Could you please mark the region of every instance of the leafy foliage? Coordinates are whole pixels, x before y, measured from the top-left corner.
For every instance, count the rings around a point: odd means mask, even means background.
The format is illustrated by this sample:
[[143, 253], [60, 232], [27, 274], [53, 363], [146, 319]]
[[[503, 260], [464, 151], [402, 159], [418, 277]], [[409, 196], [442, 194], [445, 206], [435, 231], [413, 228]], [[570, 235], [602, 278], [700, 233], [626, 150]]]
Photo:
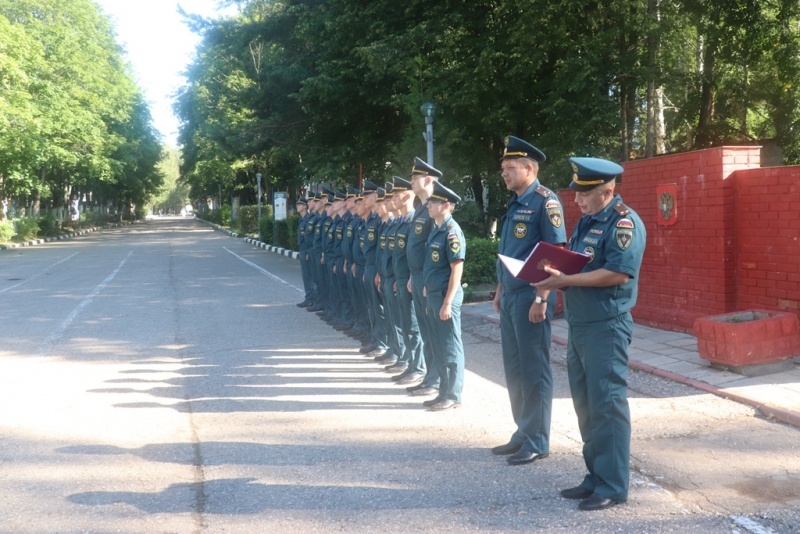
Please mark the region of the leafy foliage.
[[498, 241], [494, 239], [484, 238], [467, 238], [467, 257], [464, 263], [464, 281], [470, 284], [496, 283], [496, 267], [498, 248]]
[[88, 202], [104, 207], [112, 206], [121, 212], [132, 204], [140, 205], [161, 186], [162, 175], [154, 168], [160, 157], [160, 141], [152, 126], [149, 111], [128, 70], [108, 20], [101, 14], [97, 5], [89, 0], [0, 0], [0, 195], [14, 198], [18, 205], [31, 207], [36, 214], [44, 200], [50, 208], [65, 206], [71, 197], [86, 196]]
[[405, 175], [414, 156], [425, 152], [420, 103], [435, 102], [436, 166], [445, 171], [445, 182], [476, 200], [475, 216], [495, 218], [504, 211], [508, 193], [498, 175], [503, 136], [514, 133], [542, 147], [549, 157], [539, 176], [550, 187], [566, 186], [570, 178], [566, 160], [576, 154], [623, 160], [730, 143], [756, 143], [773, 138], [783, 149], [787, 163], [800, 163], [800, 4], [795, 0], [565, 0], [557, 3], [545, 0], [448, 0], [443, 2], [326, 0], [239, 0], [242, 15], [218, 21], [191, 20], [204, 39], [175, 108], [182, 119], [181, 140], [185, 150], [182, 172], [196, 200], [237, 194], [243, 202], [251, 203], [256, 173], [262, 173], [266, 185], [295, 192], [315, 182], [354, 183], [360, 174], [380, 182], [392, 174]]

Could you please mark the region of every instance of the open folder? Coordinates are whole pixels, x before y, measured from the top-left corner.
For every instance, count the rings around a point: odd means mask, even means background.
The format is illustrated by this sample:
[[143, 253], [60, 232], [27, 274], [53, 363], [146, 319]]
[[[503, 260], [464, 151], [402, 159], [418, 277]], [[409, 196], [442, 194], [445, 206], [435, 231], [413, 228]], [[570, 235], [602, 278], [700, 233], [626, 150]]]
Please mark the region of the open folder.
[[545, 265], [569, 275], [579, 273], [587, 263], [591, 260], [590, 256], [540, 241], [533, 249], [525, 260], [521, 260], [499, 254], [498, 256], [503, 264], [514, 277], [533, 283], [539, 282], [551, 276], [544, 269]]

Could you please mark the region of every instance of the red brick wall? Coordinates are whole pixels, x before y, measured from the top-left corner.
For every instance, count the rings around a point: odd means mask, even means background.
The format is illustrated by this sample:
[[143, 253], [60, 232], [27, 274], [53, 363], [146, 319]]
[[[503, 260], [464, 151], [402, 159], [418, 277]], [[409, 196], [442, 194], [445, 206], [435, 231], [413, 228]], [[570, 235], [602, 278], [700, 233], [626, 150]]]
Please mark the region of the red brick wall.
[[762, 309], [800, 313], [800, 166], [747, 169], [735, 173], [735, 192], [737, 209], [736, 232], [739, 242], [737, 264], [738, 296], [737, 309]]
[[[755, 308], [759, 309], [800, 311], [800, 236], [800, 197], [800, 167], [760, 168], [760, 147], [720, 147], [705, 150], [626, 162], [622, 181], [617, 188], [624, 201], [640, 215], [647, 229], [647, 245], [639, 282], [639, 300], [634, 312], [635, 321], [667, 329], [691, 332], [695, 318]], [[658, 224], [658, 185], [676, 184], [677, 223], [670, 226]], [[568, 236], [580, 216], [571, 190], [563, 190], [558, 192], [564, 202]]]

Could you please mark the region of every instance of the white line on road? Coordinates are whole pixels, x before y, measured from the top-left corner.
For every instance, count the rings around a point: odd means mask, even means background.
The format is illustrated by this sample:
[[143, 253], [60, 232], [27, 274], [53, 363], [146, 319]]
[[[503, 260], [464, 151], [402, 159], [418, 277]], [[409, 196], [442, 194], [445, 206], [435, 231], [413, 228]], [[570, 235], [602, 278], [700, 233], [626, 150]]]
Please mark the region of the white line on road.
[[734, 523], [738, 526], [745, 529], [752, 534], [775, 534], [774, 530], [768, 527], [764, 526], [745, 516], [730, 516]]
[[15, 285], [8, 287], [4, 289], [0, 290], [0, 294], [1, 294], [33, 280], [37, 278], [49, 270], [58, 265], [70, 259], [78, 254], [78, 252], [76, 252], [71, 255], [47, 267], [39, 272]]
[[44, 340], [37, 353], [38, 356], [46, 356], [52, 347], [63, 335], [66, 330], [77, 317], [84, 308], [89, 305], [92, 301], [105, 287], [108, 283], [112, 281], [132, 254], [131, 250], [114, 271], [85, 298], [83, 300], [55, 330]]
[[240, 256], [223, 246], [223, 249], [250, 266], [261, 272], [263, 274], [269, 277], [294, 289], [300, 293], [304, 293], [303, 290], [291, 284], [279, 277], [273, 274], [259, 266]]

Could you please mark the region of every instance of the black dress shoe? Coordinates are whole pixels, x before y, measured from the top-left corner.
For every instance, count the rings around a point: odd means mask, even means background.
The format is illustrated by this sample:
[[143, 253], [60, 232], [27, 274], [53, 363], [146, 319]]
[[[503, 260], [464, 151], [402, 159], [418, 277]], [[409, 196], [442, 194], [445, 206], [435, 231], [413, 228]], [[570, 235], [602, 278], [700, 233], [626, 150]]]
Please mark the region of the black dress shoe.
[[542, 454], [532, 451], [520, 450], [512, 455], [506, 458], [506, 460], [509, 465], [521, 465], [533, 462], [539, 459], [547, 458], [548, 454]]
[[430, 407], [446, 399], [442, 398], [444, 397], [437, 396], [436, 398], [425, 401], [421, 404], [425, 407]]
[[409, 393], [413, 396], [426, 396], [428, 395], [439, 394], [439, 389], [428, 386], [420, 387], [410, 390]]
[[512, 442], [505, 443], [507, 444], [494, 447], [491, 450], [492, 454], [497, 455], [511, 455], [517, 453], [521, 448], [522, 444], [516, 444]]
[[311, 306], [312, 303], [308, 301], [302, 301], [304, 302], [296, 303], [297, 307], [304, 308]]
[[317, 305], [313, 305], [306, 308], [309, 312], [317, 312], [323, 310], [323, 308]]
[[411, 372], [404, 375], [399, 375], [400, 378], [397, 379], [397, 383], [400, 385], [416, 384], [420, 382], [424, 379], [424, 374], [419, 372]]
[[625, 500], [616, 500], [605, 497], [594, 492], [592, 495], [586, 498], [579, 503], [578, 508], [585, 511], [589, 511], [602, 510], [616, 505], [625, 502]]
[[432, 405], [428, 408], [432, 411], [441, 411], [453, 408], [457, 408], [460, 407], [461, 403], [448, 399], [444, 399], [439, 402]]
[[561, 490], [560, 494], [563, 498], [570, 499], [585, 499], [589, 497], [594, 493], [593, 490], [583, 488], [580, 486], [569, 488]]

